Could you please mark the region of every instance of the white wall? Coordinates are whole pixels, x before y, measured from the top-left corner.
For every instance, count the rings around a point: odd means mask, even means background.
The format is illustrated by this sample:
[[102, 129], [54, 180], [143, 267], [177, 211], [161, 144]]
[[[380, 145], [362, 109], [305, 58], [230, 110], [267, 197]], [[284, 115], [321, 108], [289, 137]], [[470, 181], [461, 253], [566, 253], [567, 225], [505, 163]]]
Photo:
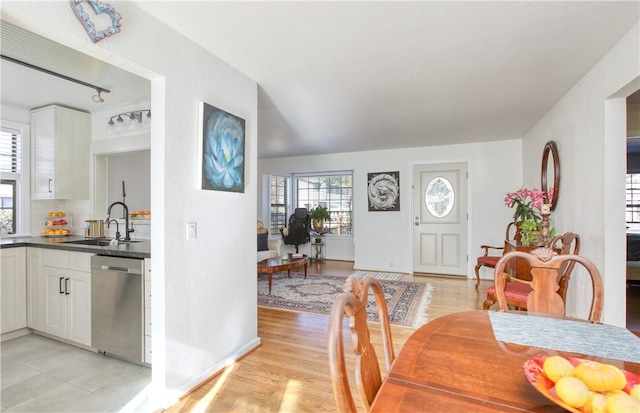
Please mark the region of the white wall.
[[[354, 214], [353, 259], [355, 268], [385, 271], [412, 272], [412, 171], [415, 164], [428, 163], [467, 162], [469, 173], [469, 259], [467, 273], [469, 278], [475, 277], [473, 270], [476, 257], [482, 253], [481, 244], [503, 246], [505, 226], [512, 219], [513, 211], [504, 206], [505, 193], [519, 189], [522, 183], [521, 156], [521, 139], [472, 144], [429, 147], [285, 158], [263, 159], [258, 162], [258, 174], [261, 178], [269, 174], [352, 170], [354, 175]], [[367, 172], [400, 171], [400, 198], [401, 212], [368, 212]], [[339, 255], [344, 247], [328, 236], [326, 251], [329, 259], [350, 259]], [[258, 209], [261, 213], [260, 221], [268, 222], [268, 211], [261, 201]], [[258, 200], [265, 200], [268, 186], [260, 186]], [[482, 270], [482, 278], [493, 278], [493, 273]]]
[[[557, 142], [561, 166], [561, 190], [557, 209], [552, 215], [553, 223], [564, 230], [578, 233], [581, 238], [581, 254], [594, 262], [602, 274], [605, 286], [604, 314], [602, 319], [604, 323], [624, 326], [626, 314], [625, 299], [625, 186], [626, 146], [625, 97], [640, 89], [640, 32], [637, 24], [589, 73], [558, 102], [555, 106], [525, 137], [523, 147], [523, 160], [526, 184], [539, 182], [540, 166], [540, 155], [545, 142], [552, 140]], [[569, 312], [584, 317], [585, 300], [590, 299], [590, 286], [585, 282], [586, 278], [574, 276], [572, 280], [579, 279], [578, 285], [569, 290]]]
[[[3, 2], [3, 19], [151, 80], [151, 109], [153, 113], [151, 128], [151, 209], [154, 215], [152, 223], [153, 309], [153, 395], [150, 408], [161, 407], [176, 401], [176, 397], [222, 367], [227, 359], [236, 357], [259, 343], [257, 336], [257, 302], [255, 260], [246, 257], [255, 257], [257, 88], [256, 83], [128, 2], [110, 2], [123, 17], [121, 33], [95, 44], [91, 42], [66, 1], [51, 2]], [[246, 119], [245, 193], [232, 193], [198, 190], [198, 105], [201, 100]], [[198, 239], [186, 242], [186, 221], [198, 222]]]

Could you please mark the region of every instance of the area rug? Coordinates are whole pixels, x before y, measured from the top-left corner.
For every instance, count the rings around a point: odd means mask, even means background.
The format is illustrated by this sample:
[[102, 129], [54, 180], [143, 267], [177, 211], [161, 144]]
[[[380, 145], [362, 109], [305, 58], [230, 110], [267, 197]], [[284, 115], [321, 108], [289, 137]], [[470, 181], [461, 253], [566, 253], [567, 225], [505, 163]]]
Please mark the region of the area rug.
[[[268, 291], [268, 278], [266, 274], [258, 274], [258, 306], [291, 311], [317, 314], [329, 316], [334, 299], [343, 292], [345, 277], [318, 275], [309, 274], [305, 280], [302, 273], [292, 272], [290, 278], [285, 271], [273, 275], [271, 296]], [[381, 281], [392, 325], [416, 328], [428, 321], [427, 309], [430, 302], [433, 286], [429, 284], [394, 281]], [[367, 308], [367, 316], [369, 321], [378, 321], [378, 316], [373, 295], [371, 291]]]
[[402, 273], [381, 272], [371, 271], [355, 271], [350, 275], [359, 278], [364, 278], [368, 276], [381, 280], [396, 281], [400, 281], [403, 277]]

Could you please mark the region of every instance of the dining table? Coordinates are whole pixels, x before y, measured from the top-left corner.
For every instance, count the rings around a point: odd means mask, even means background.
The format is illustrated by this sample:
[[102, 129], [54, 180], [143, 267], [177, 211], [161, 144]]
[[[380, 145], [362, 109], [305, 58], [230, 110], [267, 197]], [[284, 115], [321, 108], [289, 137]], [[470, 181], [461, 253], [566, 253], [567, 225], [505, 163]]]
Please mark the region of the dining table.
[[556, 355], [596, 361], [614, 365], [628, 372], [640, 375], [640, 339], [625, 328], [541, 314], [479, 310], [471, 310], [438, 317], [420, 327], [407, 339], [386, 375], [369, 412], [496, 412], [517, 411], [540, 412], [561, 412], [566, 411], [540, 392], [525, 375], [523, 366], [531, 360]]

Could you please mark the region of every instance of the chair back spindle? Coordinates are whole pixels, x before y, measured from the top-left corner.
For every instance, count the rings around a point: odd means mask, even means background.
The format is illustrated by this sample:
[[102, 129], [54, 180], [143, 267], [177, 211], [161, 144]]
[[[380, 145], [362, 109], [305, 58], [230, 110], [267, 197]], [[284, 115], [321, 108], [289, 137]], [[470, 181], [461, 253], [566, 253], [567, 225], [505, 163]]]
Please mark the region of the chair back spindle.
[[366, 308], [369, 288], [373, 291], [381, 324], [385, 357], [385, 362], [388, 372], [395, 357], [393, 349], [388, 312], [381, 284], [370, 276], [362, 280], [350, 276], [345, 283], [345, 292], [334, 301], [329, 322], [328, 343], [330, 371], [331, 379], [337, 406], [340, 412], [356, 413], [356, 406], [349, 385], [346, 366], [343, 339], [343, 321], [345, 312], [349, 317], [349, 326], [351, 333], [352, 347], [356, 357], [356, 382], [359, 394], [364, 405], [368, 410], [382, 383], [382, 377], [375, 349], [370, 340], [370, 334], [367, 324]]

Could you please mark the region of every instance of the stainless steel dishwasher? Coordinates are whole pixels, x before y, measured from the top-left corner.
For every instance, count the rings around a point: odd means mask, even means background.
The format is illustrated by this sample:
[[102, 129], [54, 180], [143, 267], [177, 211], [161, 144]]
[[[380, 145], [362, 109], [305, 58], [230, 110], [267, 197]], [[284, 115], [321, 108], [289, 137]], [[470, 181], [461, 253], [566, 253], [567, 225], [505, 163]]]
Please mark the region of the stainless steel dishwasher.
[[91, 277], [92, 337], [92, 347], [109, 354], [133, 361], [144, 362], [144, 351], [143, 330], [144, 326], [143, 267], [143, 260], [139, 259], [94, 255], [91, 261], [92, 272]]

